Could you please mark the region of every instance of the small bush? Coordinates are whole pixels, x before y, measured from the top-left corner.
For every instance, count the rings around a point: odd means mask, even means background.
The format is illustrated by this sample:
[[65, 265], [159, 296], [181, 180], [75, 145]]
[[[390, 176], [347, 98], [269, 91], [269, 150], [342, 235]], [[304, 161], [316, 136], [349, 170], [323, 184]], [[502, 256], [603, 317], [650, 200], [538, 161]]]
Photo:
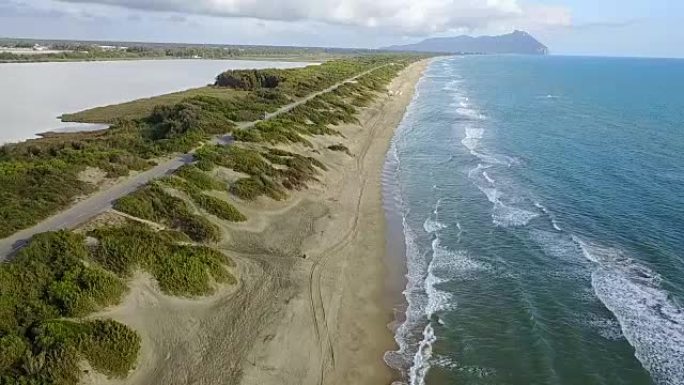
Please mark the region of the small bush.
[[181, 199], [172, 196], [167, 193], [158, 185], [153, 184], [145, 186], [115, 202], [114, 207], [115, 209], [140, 218], [160, 223], [174, 229], [180, 230], [187, 234], [193, 241], [207, 241], [214, 242], [219, 240], [220, 236], [219, 229], [212, 223], [206, 219], [192, 213], [186, 203]]
[[[203, 193], [201, 188], [197, 188], [198, 183], [191, 183], [186, 180], [176, 176], [162, 178], [161, 182], [186, 193], [199, 207], [212, 214], [222, 219], [234, 222], [241, 222], [247, 219], [239, 210], [229, 203], [220, 199]], [[214, 181], [214, 179], [205, 175], [209, 180]], [[204, 186], [210, 186], [210, 183], [205, 183]]]
[[87, 323], [88, 333], [81, 336], [79, 343], [79, 349], [94, 369], [104, 374], [123, 378], [127, 375], [129, 371], [134, 365], [140, 349], [141, 339], [134, 331], [124, 325], [112, 320], [96, 320]]
[[[80, 372], [78, 365], [79, 360], [86, 359], [96, 368], [104, 373], [125, 375], [131, 368], [139, 350], [139, 343], [124, 344], [120, 336], [128, 336], [126, 340], [135, 342], [137, 338], [134, 332], [122, 325], [110, 321], [106, 322], [117, 326], [118, 334], [97, 334], [99, 321], [89, 322], [67, 321], [62, 318], [83, 316], [119, 301], [125, 289], [122, 281], [96, 263], [86, 245], [84, 236], [65, 231], [36, 235], [25, 248], [21, 250], [13, 260], [0, 265], [0, 356], [0, 384], [57, 384], [74, 385], [79, 381]], [[97, 344], [116, 344], [115, 348], [97, 353]]]
[[176, 171], [176, 175], [183, 178], [194, 186], [201, 190], [216, 190], [220, 191], [225, 189], [224, 184], [220, 182], [208, 175], [198, 168], [191, 165], [187, 165], [182, 167]]
[[343, 152], [349, 155], [351, 155], [350, 151], [349, 150], [345, 145], [341, 144], [336, 144], [328, 146], [328, 149], [332, 151]]
[[91, 235], [99, 240], [100, 246], [94, 251], [94, 258], [99, 262], [113, 269], [123, 276], [127, 276], [136, 268], [141, 268], [151, 273], [159, 283], [161, 290], [169, 294], [188, 296], [207, 294], [212, 292], [211, 282], [234, 282], [233, 278], [223, 266], [231, 264], [230, 260], [221, 253], [208, 247], [189, 245], [181, 245], [177, 243], [174, 235], [166, 232], [155, 232], [146, 226], [138, 224], [130, 224], [120, 227], [94, 230]]
[[281, 200], [286, 198], [285, 192], [276, 184], [267, 177], [263, 176], [251, 176], [246, 178], [242, 178], [233, 183], [230, 189], [231, 193], [244, 200], [254, 200], [260, 196], [265, 195], [276, 200]]
[[246, 220], [247, 218], [232, 205], [226, 201], [201, 193], [197, 193], [190, 196], [202, 209], [222, 219], [234, 222], [241, 222]]

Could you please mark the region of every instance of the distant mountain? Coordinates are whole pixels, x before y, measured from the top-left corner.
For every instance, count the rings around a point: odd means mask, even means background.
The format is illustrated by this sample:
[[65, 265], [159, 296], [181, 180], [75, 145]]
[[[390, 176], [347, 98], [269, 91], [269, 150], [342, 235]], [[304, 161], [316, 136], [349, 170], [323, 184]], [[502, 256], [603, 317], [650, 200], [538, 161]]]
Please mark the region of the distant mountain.
[[497, 36], [488, 36], [474, 37], [463, 35], [463, 36], [439, 38], [431, 38], [415, 44], [403, 45], [398, 45], [382, 48], [382, 50], [399, 51], [425, 52], [438, 53], [469, 53], [492, 54], [520, 54], [545, 55], [549, 52], [548, 48], [526, 32], [522, 31], [515, 31], [511, 33]]

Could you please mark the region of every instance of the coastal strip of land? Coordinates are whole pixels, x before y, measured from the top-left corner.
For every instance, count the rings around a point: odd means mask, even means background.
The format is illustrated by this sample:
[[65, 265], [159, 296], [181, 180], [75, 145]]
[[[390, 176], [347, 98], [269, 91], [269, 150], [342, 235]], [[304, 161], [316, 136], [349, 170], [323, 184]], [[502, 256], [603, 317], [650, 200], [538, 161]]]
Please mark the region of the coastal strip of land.
[[[111, 122], [109, 129], [97, 131], [53, 134], [19, 143], [5, 144], [0, 150], [0, 238], [11, 237], [10, 250], [22, 239], [16, 237], [15, 233], [32, 227], [72, 206], [75, 202], [113, 185], [126, 184], [127, 179], [156, 167], [158, 171], [145, 173], [155, 176], [165, 169], [171, 170], [186, 160], [178, 158], [178, 154], [187, 154], [218, 137], [238, 131], [247, 133], [249, 127], [264, 127], [257, 122], [265, 116], [271, 118], [309, 101], [327, 90], [366, 71], [400, 59], [400, 56], [386, 57], [373, 56], [328, 62], [323, 64], [288, 70], [238, 71], [236, 76], [243, 76], [249, 81], [238, 87], [204, 87], [184, 93], [182, 98], [153, 98], [154, 104], [147, 99], [71, 114], [72, 121], [91, 123], [98, 122]], [[274, 79], [285, 79], [271, 87], [262, 87], [258, 83], [257, 75]], [[317, 133], [327, 131], [322, 125], [315, 125]], [[37, 229], [42, 231], [53, 230], [54, 225]], [[171, 157], [177, 164], [165, 165]], [[78, 212], [76, 216], [83, 220], [88, 218]], [[30, 231], [23, 234], [24, 238], [36, 233]], [[348, 118], [351, 112], [346, 110], [341, 113]], [[274, 129], [267, 140], [273, 140]], [[74, 218], [66, 218], [72, 223]]]
[[[161, 161], [152, 168], [123, 179], [109, 188], [96, 193], [68, 208], [40, 222], [29, 228], [21, 230], [0, 240], [0, 260], [4, 259], [23, 246], [35, 235], [43, 232], [74, 228], [78, 225], [111, 208], [116, 200], [134, 191], [152, 180], [159, 178], [172, 172], [177, 169], [194, 161], [192, 154], [188, 153], [175, 156]], [[386, 64], [365, 71], [335, 84], [320, 91], [314, 92], [285, 105], [272, 112], [265, 112], [263, 120], [239, 123], [235, 126], [239, 129], [249, 129], [261, 121], [272, 119], [308, 102], [317, 97], [334, 90], [343, 84], [351, 82]], [[212, 143], [229, 143], [232, 139], [232, 135], [228, 134], [212, 139]]]
[[[85, 384], [153, 384], [218, 383], [251, 385], [286, 384], [388, 384], [397, 376], [383, 362], [383, 353], [393, 348], [393, 336], [387, 326], [392, 320], [392, 312], [385, 302], [385, 237], [380, 178], [384, 158], [395, 129], [401, 120], [426, 63], [422, 61], [411, 65], [392, 81], [386, 93], [379, 96], [359, 114], [359, 123], [339, 126], [350, 154], [327, 151], [325, 159], [328, 171], [321, 174], [320, 181], [280, 202], [263, 199], [235, 206], [249, 218], [246, 222], [222, 227], [227, 239], [217, 245], [237, 264], [234, 270], [240, 284], [202, 299], [183, 300], [160, 293], [153, 280], [146, 274], [136, 275], [122, 304], [97, 314], [97, 318], [110, 318], [129, 326], [142, 336], [141, 354], [135, 371], [126, 379], [110, 379], [91, 371]], [[340, 142], [337, 138], [320, 137], [312, 139], [313, 149], [295, 145], [279, 146], [282, 150], [314, 152]]]
[[[96, 374], [88, 378], [89, 384], [182, 384], [187, 382], [255, 385], [346, 384], [388, 384], [397, 376], [383, 362], [383, 353], [394, 348], [393, 336], [387, 326], [392, 320], [392, 313], [385, 303], [385, 238], [380, 176], [385, 156], [395, 129], [401, 120], [426, 63], [418, 62], [408, 67], [390, 84], [388, 91], [360, 113], [359, 123], [340, 127], [352, 157], [341, 152], [325, 156], [329, 171], [323, 174], [320, 182], [282, 202], [262, 201], [236, 206], [250, 218], [246, 223], [227, 227], [230, 241], [218, 245], [235, 260], [240, 281], [237, 287], [200, 300], [186, 301], [161, 294], [147, 275], [137, 276], [128, 295], [122, 304], [97, 316], [116, 320], [130, 326], [142, 336], [142, 351], [138, 369], [126, 380], [112, 380]], [[313, 149], [323, 149], [338, 141], [328, 138], [317, 138]]]
[[[17, 217], [24, 205], [38, 211], [46, 201], [16, 193], [48, 186], [47, 198], [70, 187], [68, 177], [79, 179], [53, 204], [65, 205], [76, 194], [92, 192], [93, 181], [147, 170], [160, 164], [160, 155], [187, 152], [188, 162], [112, 201], [110, 208], [75, 228], [37, 234], [7, 262], [0, 265], [0, 382], [36, 382], [65, 384], [185, 384], [189, 383], [266, 384], [320, 384], [389, 382], [394, 375], [382, 362], [383, 352], [393, 347], [392, 335], [386, 326], [392, 314], [384, 299], [384, 217], [381, 203], [380, 171], [391, 136], [402, 117], [425, 64], [418, 56], [365, 57], [297, 70], [226, 71], [217, 77], [216, 88], [232, 95], [229, 99], [201, 96], [154, 108], [146, 118], [118, 121], [104, 132], [54, 136], [2, 148], [2, 177], [9, 182], [3, 214], [17, 225], [36, 217]], [[244, 127], [238, 117], [267, 116], [281, 110], [280, 114]], [[326, 90], [292, 107], [285, 102]], [[231, 140], [209, 140], [229, 131]], [[234, 99], [234, 90], [248, 91]]]

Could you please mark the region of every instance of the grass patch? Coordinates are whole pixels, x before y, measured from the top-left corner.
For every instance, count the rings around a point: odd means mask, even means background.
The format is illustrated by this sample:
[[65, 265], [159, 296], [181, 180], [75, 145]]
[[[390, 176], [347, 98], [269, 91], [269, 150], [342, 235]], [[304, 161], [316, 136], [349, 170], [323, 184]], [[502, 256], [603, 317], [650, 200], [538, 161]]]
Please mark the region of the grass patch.
[[207, 219], [193, 213], [184, 201], [165, 192], [162, 187], [156, 184], [152, 184], [143, 187], [115, 202], [114, 207], [115, 209], [134, 216], [162, 224], [170, 228], [179, 230], [185, 233], [193, 240], [199, 242], [217, 242], [220, 237], [219, 229]]
[[[0, 147], [0, 212], [4, 221], [0, 226], [0, 236], [6, 236], [37, 223], [69, 205], [80, 195], [90, 193], [95, 186], [78, 180], [79, 173], [90, 166], [104, 170], [108, 177], [127, 176], [131, 170], [143, 170], [152, 166], [159, 157], [192, 150], [216, 135], [231, 133], [236, 127], [235, 122], [260, 120], [265, 113], [275, 111], [292, 100], [316, 92], [371, 68], [376, 69], [351, 84], [345, 84], [333, 92], [321, 95], [275, 119], [257, 123], [252, 130], [237, 130], [234, 135], [239, 141], [260, 143], [298, 143], [311, 147], [308, 135], [341, 135], [331, 126], [355, 122], [356, 99], [368, 97], [382, 88], [405, 64], [417, 58], [398, 55], [368, 55], [355, 58], [331, 61], [321, 65], [295, 69], [252, 71], [259, 84], [246, 91], [210, 86], [117, 105], [104, 107], [66, 116], [66, 120], [85, 122], [107, 122], [113, 124], [109, 129], [91, 132], [52, 134], [42, 138]], [[248, 172], [250, 176], [258, 177], [265, 186], [271, 178], [276, 185], [281, 184], [277, 177], [266, 170], [260, 173]], [[196, 166], [203, 170], [211, 169], [216, 162], [203, 158]], [[272, 75], [278, 77], [277, 85], [268, 80]]]
[[179, 103], [185, 100], [199, 96], [212, 97], [223, 100], [229, 101], [245, 96], [246, 92], [235, 90], [222, 89], [208, 86], [153, 97], [140, 99], [119, 104], [98, 107], [78, 112], [65, 114], [61, 116], [63, 122], [103, 123], [112, 124], [120, 120], [135, 120], [145, 118], [151, 114], [155, 107], [160, 106], [171, 106]]
[[125, 377], [134, 366], [140, 348], [141, 338], [129, 327], [112, 320], [85, 320], [81, 318], [105, 307], [119, 302], [126, 290], [123, 280], [138, 268], [148, 271], [156, 278], [163, 292], [174, 295], [191, 296], [210, 294], [216, 289], [214, 283], [234, 283], [235, 279], [225, 267], [233, 263], [219, 251], [207, 247], [177, 243], [187, 239], [177, 233], [168, 231], [156, 232], [144, 225], [131, 222], [119, 227], [102, 228], [91, 231], [89, 235], [99, 239], [96, 246], [87, 247], [84, 235], [66, 231], [38, 234], [9, 262], [0, 264], [0, 384], [47, 384], [76, 385], [81, 377], [79, 362], [86, 359], [96, 371], [112, 377]]
[[139, 336], [125, 326], [114, 321], [66, 321], [64, 317], [81, 317], [106, 306], [119, 302], [125, 290], [125, 285], [118, 277], [92, 261], [90, 252], [86, 246], [84, 236], [64, 231], [39, 234], [11, 261], [0, 265], [0, 384], [77, 384], [80, 374], [78, 363], [80, 359], [87, 359], [93, 367], [108, 375], [123, 376], [131, 369], [140, 346]]
[[241, 222], [247, 219], [242, 213], [230, 203], [218, 198], [203, 193], [203, 191], [212, 190], [225, 190], [227, 186], [208, 175], [200, 169], [190, 165], [183, 167], [176, 172], [174, 176], [166, 177], [159, 181], [185, 193], [191, 198], [194, 203], [207, 212], [216, 216], [221, 219], [227, 220], [233, 222]]
[[201, 208], [209, 213], [214, 215], [221, 219], [233, 222], [242, 222], [248, 220], [242, 213], [229, 203], [216, 197], [210, 196], [200, 192], [191, 195], [192, 200], [200, 206]]
[[156, 232], [143, 225], [137, 224], [129, 224], [125, 226], [93, 230], [90, 234], [100, 241], [100, 246], [95, 250], [93, 258], [107, 268], [122, 276], [129, 276], [137, 268], [141, 268], [151, 273], [158, 282], [161, 290], [168, 294], [186, 296], [204, 295], [214, 292], [212, 282], [225, 283], [234, 283], [235, 279], [223, 266], [231, 264], [230, 260], [220, 252], [208, 247], [178, 244], [173, 236], [164, 232]]
[[278, 200], [286, 198], [285, 189], [300, 189], [306, 187], [306, 182], [315, 181], [318, 170], [326, 170], [325, 166], [315, 158], [272, 148], [261, 151], [254, 148], [242, 147], [238, 145], [225, 146], [205, 146], [196, 153], [197, 160], [208, 164], [219, 165], [250, 176], [239, 179], [230, 186], [230, 192], [243, 200], [253, 200], [262, 195]]
[[175, 175], [184, 179], [195, 187], [203, 191], [210, 190], [215, 190], [220, 191], [225, 189], [225, 185], [219, 181], [206, 174], [202, 170], [195, 166], [191, 165], [186, 165], [176, 171]]
[[286, 199], [287, 195], [280, 186], [271, 179], [263, 175], [258, 175], [239, 179], [230, 186], [230, 192], [241, 199], [246, 200], [253, 200], [264, 195], [276, 200], [281, 200]]

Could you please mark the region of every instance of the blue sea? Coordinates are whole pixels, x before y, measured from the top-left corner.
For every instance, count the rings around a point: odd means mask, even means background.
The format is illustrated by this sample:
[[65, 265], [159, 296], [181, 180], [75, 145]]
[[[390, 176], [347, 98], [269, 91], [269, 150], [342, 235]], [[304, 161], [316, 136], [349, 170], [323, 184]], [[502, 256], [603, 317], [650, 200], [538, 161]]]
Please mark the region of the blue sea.
[[401, 220], [406, 250], [406, 299], [396, 336], [400, 349], [386, 354], [385, 360], [404, 374], [404, 383], [436, 385], [594, 385], [684, 385], [684, 61], [660, 59], [590, 58], [574, 57], [475, 56], [434, 58], [417, 87], [415, 96], [396, 134], [385, 165], [385, 206]]

